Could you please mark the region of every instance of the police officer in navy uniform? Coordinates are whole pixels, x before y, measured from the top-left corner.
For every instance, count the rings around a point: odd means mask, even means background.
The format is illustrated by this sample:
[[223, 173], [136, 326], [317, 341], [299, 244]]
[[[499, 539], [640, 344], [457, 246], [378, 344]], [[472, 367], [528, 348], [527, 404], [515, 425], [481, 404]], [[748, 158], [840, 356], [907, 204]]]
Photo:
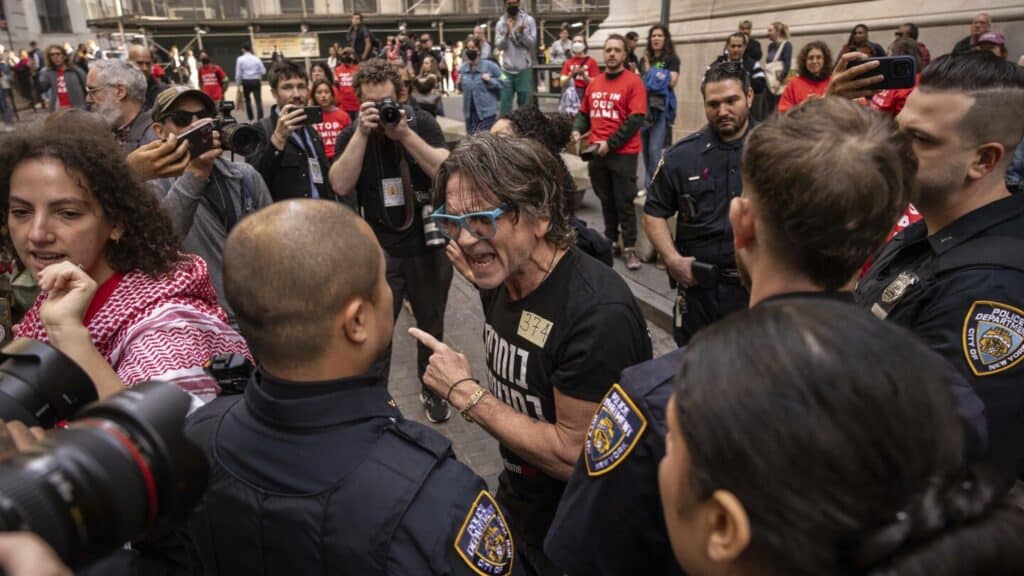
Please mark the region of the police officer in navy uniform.
[[[724, 62], [711, 65], [701, 85], [708, 125], [682, 140], [664, 153], [647, 194], [643, 220], [646, 234], [665, 262], [671, 282], [679, 289], [674, 312], [674, 339], [679, 346], [685, 345], [698, 330], [731, 312], [748, 307], [749, 292], [741, 285], [736, 267], [728, 211], [731, 200], [742, 193], [741, 162], [744, 142], [755, 123], [748, 114], [753, 97], [749, 77], [740, 64]], [[668, 219], [677, 216], [675, 244], [670, 234]]]
[[207, 492], [188, 522], [189, 546], [198, 574], [310, 574], [345, 573], [364, 575], [491, 575], [516, 573], [515, 548], [503, 514], [480, 477], [455, 459], [449, 440], [424, 426], [404, 420], [378, 376], [367, 375], [375, 359], [389, 344], [393, 326], [391, 293], [386, 282], [384, 256], [368, 224], [340, 204], [307, 200], [293, 200], [275, 204], [239, 222], [225, 248], [225, 288], [241, 329], [260, 365], [241, 396], [221, 397], [194, 413], [187, 428], [188, 435], [206, 450], [212, 467]]
[[[796, 113], [771, 118], [749, 136], [744, 172], [748, 185], [742, 196], [731, 201], [730, 215], [739, 270], [751, 292], [751, 305], [782, 298], [828, 298], [855, 304], [849, 287], [863, 261], [875, 251], [910, 198], [914, 171], [908, 138], [898, 133], [892, 121], [844, 99], [815, 100]], [[579, 464], [575, 467], [544, 545], [546, 552], [568, 575], [679, 574], [665, 530], [657, 483], [658, 463], [665, 453], [666, 408], [686, 348], [624, 370], [620, 381], [606, 395], [592, 421]], [[961, 378], [953, 392], [961, 415], [971, 430], [969, 438], [973, 445], [983, 441], [985, 423], [981, 402]], [[856, 229], [843, 229], [842, 222], [858, 221]], [[756, 343], [751, 343], [750, 354], [757, 354]]]
[[965, 375], [984, 402], [988, 420], [989, 462], [1006, 474], [1008, 480], [1024, 472], [1024, 308], [1024, 197], [1010, 194], [1005, 185], [1005, 173], [1024, 131], [1024, 69], [984, 51], [965, 55], [941, 57], [930, 64], [897, 120], [902, 130], [911, 136], [919, 162], [917, 207], [924, 219], [897, 235], [878, 256], [857, 289], [858, 301], [877, 315], [907, 327], [945, 357]]

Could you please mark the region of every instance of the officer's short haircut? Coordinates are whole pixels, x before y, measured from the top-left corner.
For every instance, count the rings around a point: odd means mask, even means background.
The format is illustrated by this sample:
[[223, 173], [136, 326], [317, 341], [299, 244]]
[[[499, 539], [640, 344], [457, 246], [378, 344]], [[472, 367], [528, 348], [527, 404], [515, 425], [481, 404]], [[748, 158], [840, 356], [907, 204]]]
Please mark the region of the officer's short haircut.
[[740, 83], [744, 94], [748, 93], [751, 88], [750, 77], [741, 62], [734, 62], [724, 61], [712, 64], [706, 72], [701, 84], [701, 92], [703, 97], [705, 93], [706, 84], [734, 80]]
[[382, 84], [391, 83], [395, 90], [396, 99], [401, 92], [403, 80], [400, 74], [393, 65], [389, 64], [385, 59], [375, 58], [360, 63], [359, 68], [353, 80], [353, 86], [356, 93], [357, 97], [362, 98], [362, 87], [367, 84]]
[[302, 79], [308, 83], [308, 76], [306, 70], [293, 61], [287, 59], [276, 63], [272, 66], [268, 72], [268, 82], [271, 88], [276, 90], [280, 82], [296, 78]]
[[524, 215], [535, 220], [548, 219], [551, 225], [544, 239], [561, 249], [573, 243], [574, 236], [568, 205], [569, 200], [563, 189], [561, 176], [565, 173], [557, 158], [538, 141], [526, 138], [516, 138], [482, 132], [463, 139], [440, 167], [434, 182], [433, 194], [434, 206], [445, 204], [449, 192], [447, 183], [452, 176], [459, 175], [464, 187], [469, 185], [477, 196], [473, 211], [490, 210], [502, 203], [509, 204], [513, 218], [517, 219]]
[[1000, 142], [1007, 150], [1003, 159], [1007, 164], [1013, 156], [1013, 151], [1024, 135], [1024, 74], [1024, 68], [1001, 58], [988, 51], [974, 51], [963, 55], [944, 55], [933, 61], [922, 73], [918, 90], [925, 92], [954, 92], [961, 93], [974, 99], [973, 105], [960, 122], [960, 133], [968, 145], [978, 145], [988, 142]]
[[759, 236], [774, 256], [827, 290], [837, 290], [847, 284], [866, 261], [882, 244], [887, 234], [911, 200], [917, 166], [909, 137], [899, 132], [892, 118], [845, 99], [827, 98], [811, 100], [783, 115], [776, 115], [755, 128], [746, 141], [742, 167], [745, 196], [749, 196], [761, 215]]
[[90, 68], [97, 70], [97, 78], [102, 84], [111, 86], [122, 85], [126, 87], [126, 98], [135, 102], [144, 103], [146, 98], [147, 82], [145, 75], [129, 61], [117, 59], [105, 59], [97, 60], [90, 64]]
[[240, 331], [256, 358], [265, 365], [277, 368], [291, 368], [320, 359], [326, 350], [332, 325], [344, 306], [357, 296], [374, 301], [383, 255], [370, 229], [355, 213], [340, 204], [315, 200], [292, 200], [274, 204], [242, 220], [228, 238], [224, 253], [224, 285], [226, 298], [235, 312]]
[[907, 32], [909, 37], [917, 41], [919, 34], [919, 30], [915, 23], [903, 23], [903, 26], [907, 27]]

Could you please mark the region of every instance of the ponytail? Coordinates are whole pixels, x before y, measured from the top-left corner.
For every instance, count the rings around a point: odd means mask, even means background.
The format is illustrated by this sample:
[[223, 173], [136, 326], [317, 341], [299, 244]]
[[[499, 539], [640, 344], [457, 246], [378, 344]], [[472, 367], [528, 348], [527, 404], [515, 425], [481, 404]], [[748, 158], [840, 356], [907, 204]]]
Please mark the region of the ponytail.
[[875, 576], [980, 576], [1024, 573], [1024, 503], [1020, 498], [1006, 493], [999, 476], [980, 470], [972, 470], [961, 474], [932, 478], [923, 493], [914, 499], [906, 509], [895, 514], [891, 522], [865, 537], [857, 547], [851, 562], [853, 573]]

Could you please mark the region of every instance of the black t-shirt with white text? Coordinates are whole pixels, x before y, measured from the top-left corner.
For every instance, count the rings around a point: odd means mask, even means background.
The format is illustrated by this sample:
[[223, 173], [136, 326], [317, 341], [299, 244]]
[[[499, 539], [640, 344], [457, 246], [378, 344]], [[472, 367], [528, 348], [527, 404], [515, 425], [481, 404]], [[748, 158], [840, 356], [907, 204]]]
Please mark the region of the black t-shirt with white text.
[[[520, 300], [512, 301], [504, 285], [480, 292], [485, 316], [484, 338], [488, 371], [486, 385], [495, 396], [521, 413], [547, 423], [555, 423], [554, 389], [573, 398], [598, 403], [625, 368], [650, 359], [653, 353], [643, 314], [627, 286], [614, 270], [572, 247], [538, 288]], [[566, 483], [548, 476], [502, 445], [501, 449], [505, 470], [500, 479], [499, 499], [509, 512], [509, 520], [516, 535], [541, 546]]]
[[[402, 185], [399, 154], [404, 154], [409, 167], [410, 178], [414, 192], [429, 192], [433, 181], [418, 165], [409, 153], [398, 143], [389, 139], [382, 134], [373, 133], [369, 138], [359, 178], [356, 185], [359, 207], [364, 218], [372, 227], [383, 249], [392, 256], [407, 257], [422, 254], [428, 249], [425, 243], [421, 210], [417, 205], [413, 207], [414, 219], [411, 226], [406, 230], [399, 232], [389, 227], [383, 218], [383, 210], [387, 211], [389, 221], [394, 226], [398, 227], [405, 223], [406, 213], [405, 199], [402, 193]], [[428, 113], [415, 109], [415, 121], [410, 124], [412, 129], [429, 145], [436, 148], [446, 148], [444, 135], [437, 121]], [[336, 159], [340, 158], [358, 126], [358, 122], [353, 122], [340, 133], [336, 142]]]

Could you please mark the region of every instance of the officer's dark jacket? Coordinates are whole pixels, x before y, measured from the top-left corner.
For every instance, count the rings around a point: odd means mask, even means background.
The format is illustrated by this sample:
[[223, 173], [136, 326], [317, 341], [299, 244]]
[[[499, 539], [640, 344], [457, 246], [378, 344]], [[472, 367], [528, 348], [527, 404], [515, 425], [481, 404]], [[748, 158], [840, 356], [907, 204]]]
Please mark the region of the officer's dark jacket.
[[741, 158], [745, 141], [755, 123], [751, 118], [747, 133], [740, 139], [730, 142], [722, 142], [708, 125], [681, 140], [665, 152], [648, 191], [644, 212], [649, 215], [666, 219], [678, 214], [676, 229], [676, 248], [681, 254], [695, 257], [700, 261], [726, 268], [735, 268], [735, 257], [732, 228], [728, 218], [729, 206], [732, 198], [740, 196], [742, 189]]
[[686, 349], [680, 348], [663, 356], [623, 370], [619, 385], [635, 405], [647, 426], [637, 439], [631, 451], [600, 475], [591, 477], [584, 456], [576, 466], [560, 502], [557, 513], [545, 540], [544, 551], [552, 561], [571, 576], [594, 575], [663, 575], [682, 574], [675, 560], [666, 532], [658, 490], [658, 463], [665, 454], [666, 404], [674, 389], [673, 383]]
[[[912, 225], [896, 236], [878, 256], [856, 290], [858, 301], [878, 315], [901, 324], [923, 339], [929, 346], [949, 360], [968, 380], [984, 403], [988, 422], [989, 460], [1008, 474], [1024, 474], [1024, 288], [1024, 270], [985, 262], [976, 248], [978, 239], [995, 238], [995, 251], [1004, 257], [1022, 254], [1021, 241], [1024, 237], [1024, 196], [1017, 195], [1002, 199], [972, 211], [930, 236], [924, 221]], [[978, 264], [935, 273], [952, 259], [964, 257]]]
[[[289, 137], [283, 150], [279, 151], [271, 142], [270, 138], [276, 128], [278, 117], [278, 109], [276, 105], [271, 111], [270, 116], [253, 124], [254, 128], [262, 133], [264, 137], [262, 145], [251, 155], [245, 159], [258, 170], [266, 182], [272, 198], [275, 202], [295, 198], [311, 198], [309, 158], [311, 153], [306, 148], [306, 141], [303, 137], [303, 146], [299, 146], [294, 135]], [[337, 200], [330, 188], [328, 174], [330, 166], [325, 154], [322, 140], [317, 131], [308, 126], [304, 129], [314, 144], [316, 158], [320, 165], [323, 182], [317, 186], [319, 197], [326, 200]]]
[[[211, 464], [209, 488], [188, 522], [189, 547], [199, 574], [243, 574], [478, 575], [468, 563], [503, 557], [512, 547], [502, 515], [480, 513], [493, 502], [483, 481], [455, 459], [449, 441], [429, 428], [403, 419], [384, 386], [375, 378], [366, 377], [307, 384], [288, 383], [256, 373], [242, 396], [222, 397], [197, 411], [187, 423], [187, 434], [207, 451]], [[490, 574], [512, 574], [513, 562], [491, 569]], [[472, 557], [465, 561], [455, 547], [460, 544]]]
[[[545, 542], [545, 553], [570, 576], [639, 574], [662, 575], [683, 574], [675, 562], [665, 527], [658, 488], [658, 464], [665, 453], [666, 405], [675, 387], [675, 382], [686, 347], [624, 370], [617, 391], [614, 387], [603, 401], [588, 432], [583, 456], [574, 469]], [[960, 416], [970, 430], [969, 442], [981, 442], [985, 424], [981, 402], [964, 381], [956, 377], [952, 389]], [[798, 292], [774, 296], [761, 303], [785, 299], [831, 299], [853, 304], [853, 294], [848, 292]], [[603, 430], [612, 441], [607, 443], [611, 456], [604, 459], [594, 437], [603, 411], [621, 419], [609, 418], [610, 429]], [[635, 432], [631, 435], [615, 423], [620, 421], [628, 422]]]

